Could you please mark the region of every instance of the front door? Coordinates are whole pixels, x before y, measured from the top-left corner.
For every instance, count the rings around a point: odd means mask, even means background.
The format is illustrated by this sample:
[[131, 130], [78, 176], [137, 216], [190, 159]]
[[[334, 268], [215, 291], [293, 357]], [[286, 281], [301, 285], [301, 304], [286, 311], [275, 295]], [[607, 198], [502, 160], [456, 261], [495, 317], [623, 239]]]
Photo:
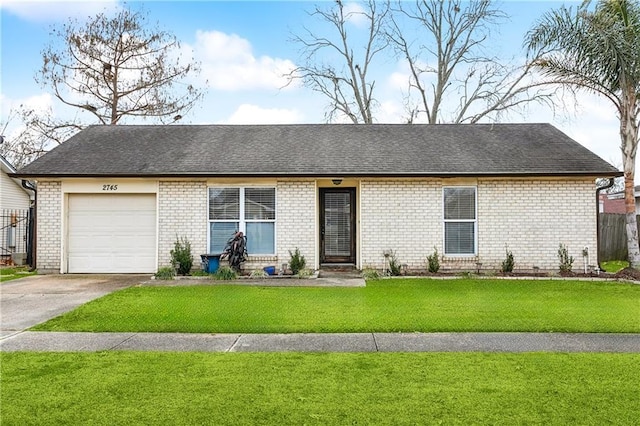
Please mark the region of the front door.
[[321, 263], [350, 263], [355, 264], [356, 257], [355, 252], [355, 219], [356, 215], [355, 196], [355, 188], [320, 188], [320, 241]]

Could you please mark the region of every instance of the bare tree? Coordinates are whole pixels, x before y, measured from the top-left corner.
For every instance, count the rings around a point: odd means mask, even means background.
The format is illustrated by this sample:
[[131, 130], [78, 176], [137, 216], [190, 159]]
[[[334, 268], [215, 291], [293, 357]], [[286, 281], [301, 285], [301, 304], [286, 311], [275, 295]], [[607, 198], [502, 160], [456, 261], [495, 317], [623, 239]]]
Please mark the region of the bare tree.
[[[114, 125], [129, 117], [154, 120], [163, 123], [169, 123], [181, 118], [202, 96], [201, 91], [181, 81], [198, 70], [197, 64], [183, 64], [178, 54], [180, 45], [174, 36], [158, 28], [152, 28], [147, 25], [147, 15], [143, 12], [124, 9], [111, 18], [102, 13], [86, 23], [73, 20], [52, 30], [52, 42], [43, 51], [43, 66], [35, 78], [43, 87], [51, 89], [58, 100], [90, 119], [79, 119], [81, 127], [87, 123]], [[49, 123], [43, 122], [43, 126], [53, 130], [67, 127], [68, 122]]]
[[0, 152], [12, 165], [18, 169], [28, 164], [78, 131], [80, 127], [72, 122], [57, 125], [52, 122], [51, 111], [39, 113], [27, 107], [21, 105], [17, 107], [11, 108], [4, 121], [0, 123], [0, 134], [2, 134], [2, 144], [0, 144]]
[[[319, 36], [305, 28], [305, 36], [293, 36], [293, 41], [301, 45], [304, 65], [298, 67], [290, 75], [291, 79], [300, 78], [308, 88], [319, 92], [328, 98], [330, 104], [326, 117], [327, 121], [331, 121], [343, 114], [354, 123], [373, 123], [373, 112], [375, 80], [371, 80], [369, 72], [375, 59], [387, 46], [383, 30], [385, 18], [388, 12], [388, 3], [382, 3], [371, 0], [364, 4], [357, 3], [356, 8], [347, 8], [341, 0], [337, 0], [334, 6], [326, 11], [316, 7], [311, 14], [327, 24], [331, 30], [327, 35]], [[354, 50], [353, 41], [357, 36], [350, 37], [350, 25], [356, 26], [356, 22], [366, 22], [366, 35], [360, 48]]]
[[[487, 118], [495, 119], [506, 111], [520, 110], [532, 102], [543, 102], [553, 106], [550, 92], [541, 91], [536, 83], [529, 78], [532, 67], [530, 63], [520, 66], [508, 65], [485, 53], [492, 28], [508, 17], [504, 12], [492, 7], [491, 0], [464, 2], [460, 0], [418, 0], [414, 3], [398, 2], [390, 17], [387, 35], [398, 56], [406, 61], [409, 71], [408, 87], [405, 100], [410, 122], [423, 117], [429, 123], [474, 123]], [[418, 34], [410, 39], [406, 34]]]

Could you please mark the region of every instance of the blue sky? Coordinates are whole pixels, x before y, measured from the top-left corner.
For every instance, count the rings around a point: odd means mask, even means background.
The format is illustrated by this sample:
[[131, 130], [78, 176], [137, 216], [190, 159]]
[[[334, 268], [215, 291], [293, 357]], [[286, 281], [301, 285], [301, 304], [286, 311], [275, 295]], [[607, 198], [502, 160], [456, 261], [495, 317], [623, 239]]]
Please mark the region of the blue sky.
[[[231, 124], [264, 123], [323, 123], [326, 103], [324, 98], [299, 85], [293, 85], [283, 89], [282, 71], [287, 70], [299, 63], [298, 47], [289, 41], [292, 33], [299, 33], [303, 25], [312, 27], [318, 23], [307, 15], [315, 6], [328, 7], [332, 2], [286, 1], [155, 1], [128, 3], [135, 7], [142, 5], [149, 13], [151, 22], [157, 21], [161, 27], [175, 34], [186, 49], [193, 49], [195, 57], [201, 62], [203, 71], [196, 83], [203, 84], [205, 78], [209, 81], [204, 101], [183, 119], [181, 123], [227, 123]], [[34, 81], [34, 76], [41, 64], [40, 53], [48, 39], [51, 25], [64, 23], [71, 17], [82, 17], [123, 6], [116, 1], [83, 2], [17, 1], [5, 0], [0, 7], [1, 31], [1, 72], [0, 89], [1, 111], [3, 119], [12, 105], [26, 104], [38, 108], [53, 108], [54, 114], [66, 114], [52, 97]], [[548, 109], [540, 107], [530, 110], [526, 116], [513, 116], [501, 121], [550, 122], [606, 160], [617, 166], [621, 164], [618, 124], [613, 107], [605, 100], [586, 95], [579, 98], [577, 111], [570, 107], [568, 113], [554, 116]], [[522, 56], [522, 37], [544, 11], [558, 7], [562, 2], [502, 0], [496, 4], [511, 17], [509, 22], [501, 26], [492, 44], [505, 57]], [[392, 78], [402, 72], [402, 65], [394, 58], [390, 57], [376, 67], [377, 98], [381, 106], [377, 116], [377, 122], [403, 122], [401, 96]], [[579, 2], [564, 2], [575, 6]]]

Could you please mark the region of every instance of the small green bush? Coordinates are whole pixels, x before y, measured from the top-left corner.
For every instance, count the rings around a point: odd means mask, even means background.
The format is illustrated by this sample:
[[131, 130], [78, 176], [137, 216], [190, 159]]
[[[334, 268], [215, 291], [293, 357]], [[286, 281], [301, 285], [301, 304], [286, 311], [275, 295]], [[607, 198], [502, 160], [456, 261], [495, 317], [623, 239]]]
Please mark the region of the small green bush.
[[174, 245], [174, 249], [170, 251], [171, 257], [171, 262], [173, 266], [176, 270], [179, 275], [188, 275], [192, 269], [193, 263], [193, 257], [191, 251], [191, 243], [184, 237], [182, 237], [177, 239]]
[[428, 267], [429, 272], [433, 273], [437, 273], [440, 269], [439, 256], [437, 249], [438, 248], [434, 246], [434, 251], [431, 255], [427, 255]]
[[237, 278], [237, 273], [232, 267], [224, 265], [226, 266], [220, 266], [214, 275], [214, 278], [218, 280], [233, 280]]
[[389, 249], [388, 254], [389, 271], [392, 276], [400, 276], [402, 272], [402, 266], [400, 261], [397, 257], [396, 253], [394, 250], [390, 250]]
[[515, 263], [513, 253], [509, 250], [507, 246], [505, 246], [506, 257], [504, 261], [502, 262], [501, 271], [504, 273], [509, 273], [513, 272], [514, 267]]
[[376, 269], [368, 267], [369, 268], [364, 268], [361, 273], [361, 276], [366, 280], [376, 280], [380, 278], [380, 275]]
[[295, 248], [293, 254], [290, 249], [289, 252], [290, 256], [289, 267], [294, 275], [297, 275], [301, 270], [305, 268], [306, 264], [306, 260], [304, 256], [300, 252], [299, 248]]
[[154, 277], [158, 280], [174, 280], [172, 279], [176, 276], [175, 270], [172, 266], [167, 266], [159, 268]]
[[300, 270], [299, 270], [297, 274], [295, 275], [299, 278], [307, 278], [311, 277], [314, 273], [314, 272], [312, 269], [304, 268]]
[[250, 273], [250, 277], [253, 278], [267, 278], [268, 276], [268, 274], [262, 269], [255, 269]]
[[566, 274], [572, 272], [572, 265], [574, 261], [573, 257], [569, 255], [567, 247], [564, 244], [560, 243], [558, 251], [559, 267], [561, 274]]

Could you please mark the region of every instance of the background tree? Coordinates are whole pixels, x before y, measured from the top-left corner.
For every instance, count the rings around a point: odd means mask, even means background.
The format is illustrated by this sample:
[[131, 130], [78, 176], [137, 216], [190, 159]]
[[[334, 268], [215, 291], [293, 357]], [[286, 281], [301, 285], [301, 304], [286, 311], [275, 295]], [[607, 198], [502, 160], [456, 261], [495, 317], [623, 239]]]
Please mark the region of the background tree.
[[23, 105], [11, 108], [6, 117], [0, 124], [0, 133], [4, 137], [0, 148], [0, 152], [12, 165], [18, 169], [28, 164], [58, 144], [60, 142], [47, 136], [49, 134], [54, 134], [58, 137], [70, 136], [78, 130], [73, 123], [67, 123], [64, 128], [55, 126], [52, 122], [50, 110], [40, 113]]
[[640, 113], [640, 6], [636, 1], [618, 0], [600, 0], [593, 6], [592, 1], [586, 1], [578, 8], [562, 8], [546, 13], [527, 35], [525, 43], [530, 51], [538, 52], [542, 49], [548, 52], [532, 61], [550, 84], [566, 85], [600, 95], [612, 102], [616, 109], [620, 122], [621, 147], [625, 186], [626, 231], [628, 246], [628, 256], [631, 267], [640, 269], [640, 250], [638, 242], [634, 189], [636, 152], [639, 140]]
[[464, 2], [460, 0], [418, 0], [414, 3], [400, 1], [390, 14], [387, 35], [399, 58], [405, 60], [409, 70], [408, 90], [406, 97], [406, 108], [409, 114], [409, 123], [420, 118], [432, 124], [443, 123], [475, 123], [486, 118], [496, 119], [503, 112], [521, 109], [531, 102], [544, 102], [552, 106], [551, 94], [543, 91], [530, 78], [531, 65], [526, 64], [519, 66], [511, 65], [487, 54], [492, 29], [509, 17], [505, 13], [493, 7], [490, 0]]
[[[176, 121], [189, 111], [202, 95], [201, 91], [181, 81], [194, 72], [198, 72], [198, 66], [191, 63], [184, 64], [178, 54], [180, 45], [174, 36], [158, 28], [149, 27], [145, 12], [123, 9], [111, 18], [102, 13], [85, 23], [73, 20], [60, 27], [53, 27], [51, 44], [43, 50], [43, 66], [35, 78], [43, 87], [52, 90], [54, 96], [65, 105], [74, 108], [80, 118], [77, 129], [87, 124], [98, 124], [113, 125], [123, 122], [125, 118], [148, 119], [163, 123]], [[53, 133], [70, 122], [41, 123]]]
[[[326, 10], [317, 8], [310, 14], [329, 26], [328, 33], [320, 36], [305, 28], [305, 36], [293, 36], [293, 41], [302, 46], [303, 63], [290, 74], [291, 79], [300, 78], [306, 86], [321, 93], [328, 98], [330, 106], [326, 116], [328, 122], [343, 114], [354, 123], [373, 123], [373, 112], [375, 80], [370, 79], [369, 71], [374, 60], [387, 46], [384, 36], [383, 28], [385, 17], [388, 11], [388, 4], [370, 0], [365, 4], [357, 3], [356, 8], [346, 9], [342, 1], [337, 0], [334, 6]], [[349, 24], [365, 21], [367, 28], [367, 35], [362, 46], [354, 50], [353, 40], [358, 38], [349, 36]]]

